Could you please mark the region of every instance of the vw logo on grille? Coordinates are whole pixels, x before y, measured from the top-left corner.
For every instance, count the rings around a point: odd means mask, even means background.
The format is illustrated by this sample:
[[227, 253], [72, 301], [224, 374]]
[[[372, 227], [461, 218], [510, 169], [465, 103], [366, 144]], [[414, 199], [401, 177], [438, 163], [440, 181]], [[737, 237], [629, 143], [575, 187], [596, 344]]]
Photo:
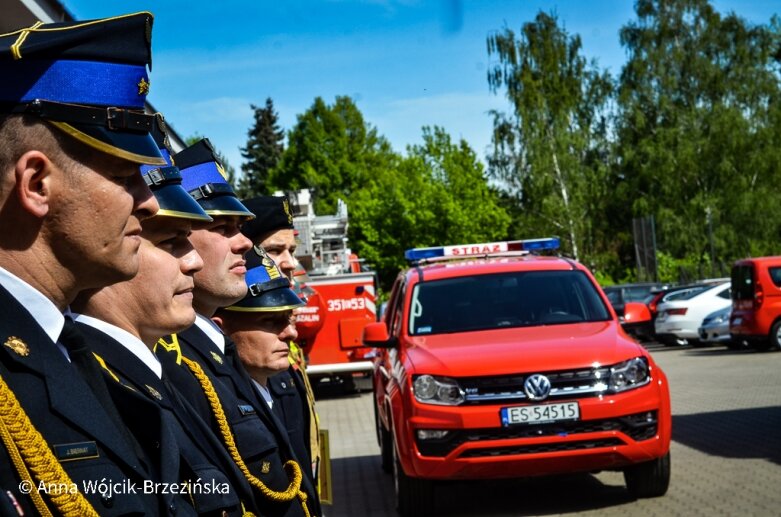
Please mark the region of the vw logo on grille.
[[546, 376], [539, 374], [535, 374], [526, 378], [524, 382], [524, 390], [529, 399], [537, 401], [546, 399], [551, 391], [551, 384], [549, 380]]

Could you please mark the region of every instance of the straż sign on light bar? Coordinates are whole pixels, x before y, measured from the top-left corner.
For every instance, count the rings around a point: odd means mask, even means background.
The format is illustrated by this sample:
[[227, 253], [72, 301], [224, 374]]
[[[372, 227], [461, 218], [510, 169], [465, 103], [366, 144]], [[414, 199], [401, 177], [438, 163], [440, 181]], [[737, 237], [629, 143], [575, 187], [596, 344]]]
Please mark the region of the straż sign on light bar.
[[508, 244], [505, 242], [495, 242], [493, 243], [474, 244], [466, 245], [448, 246], [444, 247], [444, 251], [443, 256], [463, 256], [478, 255], [503, 252], [508, 251]]
[[513, 241], [473, 244], [468, 244], [423, 248], [414, 248], [405, 251], [405, 258], [409, 261], [420, 261], [448, 257], [465, 257], [483, 255], [495, 255], [507, 252], [528, 251], [557, 250], [561, 244], [557, 237], [550, 238], [532, 239]]

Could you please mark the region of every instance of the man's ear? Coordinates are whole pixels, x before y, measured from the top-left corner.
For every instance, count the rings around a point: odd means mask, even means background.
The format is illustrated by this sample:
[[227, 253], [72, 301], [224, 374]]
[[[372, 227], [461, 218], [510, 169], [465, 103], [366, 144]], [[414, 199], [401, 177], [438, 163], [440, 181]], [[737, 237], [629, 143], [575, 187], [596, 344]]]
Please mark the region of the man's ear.
[[214, 323], [224, 331], [225, 330], [224, 326], [224, 322], [222, 316], [218, 315], [214, 315], [210, 320]]
[[28, 151], [17, 160], [15, 168], [16, 190], [20, 205], [31, 214], [39, 218], [45, 217], [49, 211], [52, 192], [52, 173], [54, 166], [47, 156], [39, 151]]

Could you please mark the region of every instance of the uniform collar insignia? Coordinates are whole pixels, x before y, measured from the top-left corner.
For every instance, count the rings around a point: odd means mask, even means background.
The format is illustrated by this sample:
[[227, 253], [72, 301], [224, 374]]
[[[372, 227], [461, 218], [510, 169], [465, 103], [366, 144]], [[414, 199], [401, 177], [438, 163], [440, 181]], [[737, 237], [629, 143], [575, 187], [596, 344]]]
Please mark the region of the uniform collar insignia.
[[177, 365], [181, 365], [182, 354], [177, 335], [172, 333], [171, 338], [171, 343], [166, 342], [164, 338], [160, 338], [154, 348], [154, 351], [157, 352], [158, 346], [162, 347], [164, 351], [171, 353], [175, 353], [176, 357], [175, 361]]
[[25, 357], [29, 355], [29, 347], [24, 341], [19, 338], [15, 336], [11, 336], [5, 341], [4, 345], [20, 356]]
[[148, 385], [145, 385], [145, 386], [149, 392], [154, 398], [158, 400], [162, 400], [162, 396], [157, 390], [152, 387]]
[[213, 358], [217, 363], [222, 364], [223, 364], [223, 360], [221, 356], [215, 352], [213, 351], [212, 350], [211, 354]]
[[266, 461], [263, 461], [261, 467], [261, 472], [264, 474], [268, 474], [270, 471], [270, 466], [271, 468], [270, 462]]

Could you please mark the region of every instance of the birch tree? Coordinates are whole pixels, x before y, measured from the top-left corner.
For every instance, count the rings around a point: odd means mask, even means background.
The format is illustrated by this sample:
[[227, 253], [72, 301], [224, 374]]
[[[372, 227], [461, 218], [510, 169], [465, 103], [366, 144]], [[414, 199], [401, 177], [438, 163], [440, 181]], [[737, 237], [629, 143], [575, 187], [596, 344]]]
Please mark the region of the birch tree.
[[519, 37], [509, 27], [487, 38], [488, 55], [496, 60], [488, 70], [488, 84], [493, 93], [504, 93], [511, 105], [510, 112], [494, 111], [493, 151], [489, 159], [490, 174], [515, 198], [521, 218], [518, 225], [519, 237], [560, 234], [566, 250], [576, 258], [597, 248], [600, 231], [594, 224], [603, 211], [601, 204], [606, 198], [604, 190], [609, 188], [607, 126], [608, 103], [612, 90], [610, 76], [581, 55], [581, 42], [578, 35], [571, 36], [559, 25], [555, 16], [540, 12], [533, 21], [523, 24]]

